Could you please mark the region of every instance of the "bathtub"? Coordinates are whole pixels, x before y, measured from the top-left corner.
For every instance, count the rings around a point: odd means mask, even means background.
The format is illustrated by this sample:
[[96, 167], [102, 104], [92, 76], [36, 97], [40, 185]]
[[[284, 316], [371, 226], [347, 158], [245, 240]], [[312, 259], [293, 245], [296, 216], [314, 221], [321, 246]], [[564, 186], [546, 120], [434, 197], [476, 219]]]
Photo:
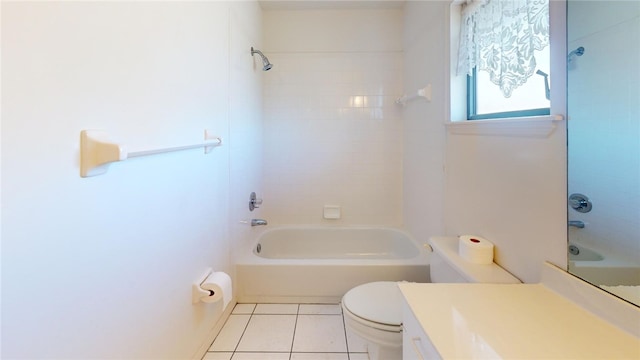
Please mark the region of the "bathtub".
[[238, 302], [249, 303], [257, 302], [286, 303], [338, 303], [343, 295], [354, 286], [373, 281], [398, 281], [429, 282], [428, 252], [406, 232], [397, 229], [376, 227], [280, 227], [268, 230], [261, 234], [252, 247], [239, 257], [236, 269]]
[[573, 248], [579, 250], [577, 255], [569, 253], [569, 272], [588, 281], [597, 285], [614, 286], [635, 286], [640, 285], [640, 268], [637, 264], [637, 261], [631, 261], [620, 257], [606, 251], [597, 249], [575, 242], [569, 242], [569, 249]]

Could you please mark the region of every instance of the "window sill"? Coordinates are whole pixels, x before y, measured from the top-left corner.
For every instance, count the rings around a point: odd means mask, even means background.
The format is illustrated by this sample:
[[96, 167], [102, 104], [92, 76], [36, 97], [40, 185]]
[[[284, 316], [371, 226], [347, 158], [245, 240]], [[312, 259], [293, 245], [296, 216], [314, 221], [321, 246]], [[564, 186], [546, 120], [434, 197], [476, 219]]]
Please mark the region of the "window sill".
[[450, 134], [467, 135], [483, 135], [544, 138], [550, 135], [557, 127], [557, 123], [563, 120], [563, 116], [559, 115], [548, 115], [544, 116], [538, 116], [514, 118], [507, 118], [483, 120], [475, 120], [446, 122], [445, 124]]

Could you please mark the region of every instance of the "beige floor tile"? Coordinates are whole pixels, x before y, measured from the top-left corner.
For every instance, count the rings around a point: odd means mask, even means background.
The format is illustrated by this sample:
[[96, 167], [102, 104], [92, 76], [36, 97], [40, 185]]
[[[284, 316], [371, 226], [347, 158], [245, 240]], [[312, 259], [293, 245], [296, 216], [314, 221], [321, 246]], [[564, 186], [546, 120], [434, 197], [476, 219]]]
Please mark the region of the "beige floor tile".
[[250, 352], [259, 352], [263, 351], [278, 352], [290, 352], [291, 348], [296, 320], [296, 315], [253, 315], [238, 346], [237, 351]]
[[342, 315], [299, 315], [296, 327], [293, 349], [293, 352], [347, 352], [346, 343], [346, 339]]

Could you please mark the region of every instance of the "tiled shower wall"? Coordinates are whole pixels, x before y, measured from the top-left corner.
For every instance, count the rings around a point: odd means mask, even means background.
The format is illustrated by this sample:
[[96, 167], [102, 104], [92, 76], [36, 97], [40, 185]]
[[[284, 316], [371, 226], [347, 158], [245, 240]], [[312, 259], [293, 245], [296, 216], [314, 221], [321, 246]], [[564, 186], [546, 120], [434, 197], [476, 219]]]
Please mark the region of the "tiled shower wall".
[[585, 49], [584, 55], [573, 59], [568, 68], [569, 156], [569, 193], [579, 193], [587, 195], [593, 203], [593, 210], [588, 213], [580, 213], [569, 208], [569, 220], [579, 220], [585, 223], [584, 229], [569, 228], [570, 240], [613, 252], [635, 263], [640, 257], [640, 243], [638, 239], [640, 211], [637, 205], [640, 200], [639, 127], [640, 111], [640, 71], [638, 67], [640, 52], [628, 50], [640, 42], [640, 2], [611, 1], [607, 2], [570, 2], [568, 10], [569, 51], [581, 46]]
[[[296, 40], [291, 41], [291, 52], [281, 48], [266, 54], [275, 67], [264, 75], [264, 173], [265, 187], [263, 211], [270, 224], [281, 224], [400, 225], [402, 221], [402, 132], [401, 111], [395, 101], [402, 93], [402, 74], [403, 54], [394, 43], [393, 48], [380, 49], [381, 40], [368, 50], [359, 37], [351, 40], [361, 46], [353, 51], [341, 48], [331, 49], [319, 44], [318, 51], [299, 51]], [[325, 29], [314, 29], [329, 37], [340, 38], [342, 43], [348, 43], [350, 34], [335, 30], [331, 22], [326, 22]], [[323, 220], [323, 205], [341, 206], [342, 216], [339, 220]], [[318, 19], [330, 15], [325, 11], [302, 11], [296, 13], [296, 18]], [[357, 21], [369, 15], [366, 11], [364, 15], [352, 14], [359, 19], [341, 19]], [[396, 20], [398, 12], [390, 11], [388, 15]], [[291, 28], [289, 34], [295, 34], [300, 28]], [[387, 16], [377, 11], [376, 16]], [[267, 16], [266, 27], [271, 23]]]

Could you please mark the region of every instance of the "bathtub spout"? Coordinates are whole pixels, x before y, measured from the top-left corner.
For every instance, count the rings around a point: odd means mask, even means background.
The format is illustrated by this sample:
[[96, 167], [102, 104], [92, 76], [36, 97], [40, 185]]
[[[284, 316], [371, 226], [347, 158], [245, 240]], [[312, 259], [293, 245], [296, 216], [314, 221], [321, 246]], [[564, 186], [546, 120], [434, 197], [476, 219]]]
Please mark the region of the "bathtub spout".
[[267, 221], [262, 219], [252, 219], [251, 222], [251, 226], [254, 226], [267, 225]]
[[568, 221], [568, 225], [571, 226], [578, 228], [584, 228], [585, 226], [584, 222], [583, 221], [575, 220], [571, 220], [573, 221]]

